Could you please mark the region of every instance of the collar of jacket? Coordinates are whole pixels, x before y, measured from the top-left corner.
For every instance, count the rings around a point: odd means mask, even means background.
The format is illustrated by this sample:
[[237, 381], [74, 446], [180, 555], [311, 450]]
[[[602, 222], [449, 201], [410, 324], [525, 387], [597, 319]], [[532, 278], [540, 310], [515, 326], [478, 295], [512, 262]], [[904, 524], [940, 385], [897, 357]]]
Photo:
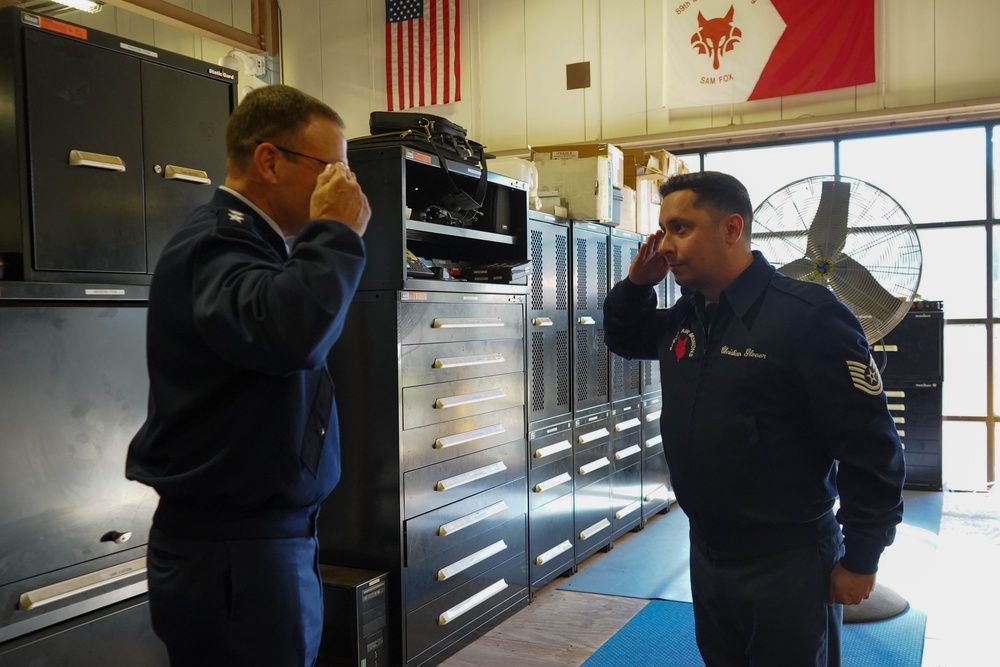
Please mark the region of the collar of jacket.
[[259, 213], [241, 199], [222, 189], [217, 189], [213, 197], [212, 204], [223, 208], [236, 210], [245, 213], [260, 237], [268, 243], [283, 260], [288, 258], [288, 249], [283, 238], [263, 219]]

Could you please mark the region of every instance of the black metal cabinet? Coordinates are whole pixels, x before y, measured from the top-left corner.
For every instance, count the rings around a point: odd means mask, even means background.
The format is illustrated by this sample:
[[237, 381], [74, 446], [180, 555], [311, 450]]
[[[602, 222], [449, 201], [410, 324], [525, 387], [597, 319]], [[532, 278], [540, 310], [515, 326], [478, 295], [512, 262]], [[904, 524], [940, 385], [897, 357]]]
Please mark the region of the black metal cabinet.
[[0, 97], [12, 101], [0, 107], [0, 254], [14, 278], [32, 281], [129, 283], [146, 284], [165, 242], [193, 207], [208, 200], [225, 175], [225, 125], [236, 103], [235, 73], [200, 61], [138, 45], [107, 34], [7, 8], [0, 12]]
[[[630, 401], [640, 396], [643, 392], [643, 362], [639, 360], [627, 360], [613, 353], [610, 357], [611, 365], [611, 400], [614, 405], [623, 400]], [[612, 229], [610, 238], [611, 260], [610, 267], [610, 283], [612, 287], [627, 277], [632, 262], [637, 255], [643, 239], [642, 235], [624, 230]]]
[[609, 290], [609, 228], [598, 224], [575, 222], [572, 226], [572, 237], [574, 254], [573, 271], [573, 417], [578, 418], [593, 411], [610, 409], [609, 353], [604, 340], [604, 301]]

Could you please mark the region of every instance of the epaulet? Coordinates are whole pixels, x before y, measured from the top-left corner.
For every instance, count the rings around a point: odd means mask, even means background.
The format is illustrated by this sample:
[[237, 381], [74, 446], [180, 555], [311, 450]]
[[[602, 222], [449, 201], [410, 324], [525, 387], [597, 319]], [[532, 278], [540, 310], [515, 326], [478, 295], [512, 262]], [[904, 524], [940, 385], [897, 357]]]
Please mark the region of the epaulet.
[[228, 225], [232, 226], [245, 225], [249, 223], [251, 219], [249, 215], [241, 211], [230, 208], [219, 208], [219, 218], [218, 220], [220, 225]]
[[821, 285], [788, 277], [779, 273], [771, 280], [771, 285], [777, 290], [814, 306], [837, 301], [836, 296], [827, 288]]

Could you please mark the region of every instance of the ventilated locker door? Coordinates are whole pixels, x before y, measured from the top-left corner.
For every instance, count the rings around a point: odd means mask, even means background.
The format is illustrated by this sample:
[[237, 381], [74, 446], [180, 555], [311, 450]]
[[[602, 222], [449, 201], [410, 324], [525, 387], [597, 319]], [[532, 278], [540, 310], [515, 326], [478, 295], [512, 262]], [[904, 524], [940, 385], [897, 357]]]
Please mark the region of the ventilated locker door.
[[26, 93], [32, 210], [33, 261], [35, 270], [144, 273], [146, 266], [143, 202], [142, 143], [139, 60], [88, 44], [40, 31], [25, 31]]
[[152, 272], [164, 246], [193, 208], [210, 200], [217, 186], [224, 183], [226, 164], [225, 132], [230, 110], [230, 87], [226, 82], [143, 61], [141, 67], [143, 115], [143, 145], [145, 173], [145, 217], [147, 238], [146, 251], [148, 271]]
[[[643, 392], [643, 360], [627, 360], [615, 354], [610, 354], [611, 370], [611, 399], [612, 403], [639, 397]], [[628, 276], [630, 265], [638, 253], [642, 240], [641, 235], [616, 231], [611, 238], [611, 269], [610, 283], [612, 287]], [[627, 237], [619, 236], [628, 233]]]
[[604, 338], [604, 301], [609, 290], [609, 249], [607, 228], [599, 225], [577, 223], [573, 228], [574, 265], [573, 306], [573, 408], [576, 415], [591, 409], [600, 409], [610, 403], [609, 354]]
[[571, 414], [570, 341], [570, 272], [569, 227], [531, 220], [529, 226], [532, 270], [528, 308], [528, 346], [529, 350], [528, 371], [529, 375], [528, 420], [532, 423]]

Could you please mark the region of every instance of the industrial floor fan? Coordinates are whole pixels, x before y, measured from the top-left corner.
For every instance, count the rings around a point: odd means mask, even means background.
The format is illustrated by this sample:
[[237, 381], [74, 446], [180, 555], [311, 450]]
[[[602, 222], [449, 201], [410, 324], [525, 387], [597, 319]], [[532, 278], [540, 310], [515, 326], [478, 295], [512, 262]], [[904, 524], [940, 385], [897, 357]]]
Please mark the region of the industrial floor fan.
[[[790, 277], [827, 286], [858, 318], [871, 345], [879, 341], [902, 320], [915, 296], [921, 275], [922, 253], [916, 229], [904, 209], [888, 194], [867, 182], [843, 176], [814, 176], [790, 183], [769, 196], [753, 213], [751, 242], [778, 270]], [[880, 620], [898, 615], [908, 608], [908, 602], [895, 591], [879, 584], [863, 604], [844, 607], [844, 622], [852, 623]]]

